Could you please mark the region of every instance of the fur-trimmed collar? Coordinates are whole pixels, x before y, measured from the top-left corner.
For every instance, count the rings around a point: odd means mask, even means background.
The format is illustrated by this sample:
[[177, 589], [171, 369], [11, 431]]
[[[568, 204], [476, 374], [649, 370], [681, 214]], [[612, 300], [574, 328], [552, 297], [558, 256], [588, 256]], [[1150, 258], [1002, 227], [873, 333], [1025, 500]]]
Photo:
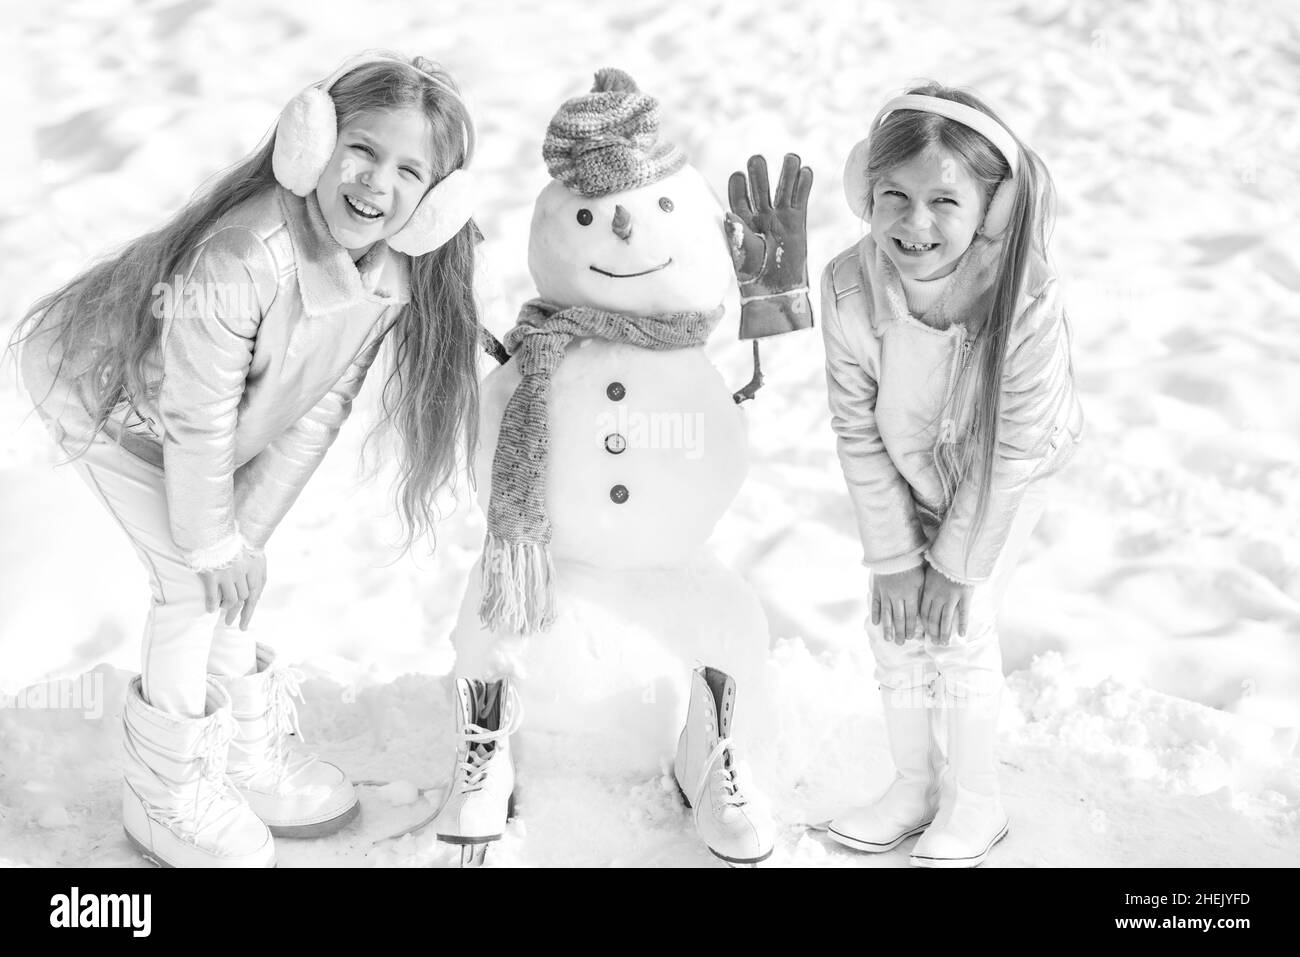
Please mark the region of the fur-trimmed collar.
[[314, 192], [303, 199], [280, 187], [279, 196], [296, 262], [298, 283], [304, 311], [311, 316], [325, 315], [363, 303], [394, 305], [409, 302], [409, 258], [379, 242], [356, 264], [329, 231]]
[[[941, 334], [956, 325], [964, 325], [969, 335], [977, 335], [989, 312], [1003, 245], [978, 236], [960, 259], [946, 288], [921, 320], [914, 318], [909, 309], [901, 276], [887, 255], [869, 233], [860, 242], [860, 261], [862, 270], [870, 285], [874, 305], [872, 321], [879, 328], [889, 321], [920, 322]], [[1038, 255], [1029, 261], [1022, 291], [1020, 308], [1039, 295], [1045, 283], [1051, 276], [1050, 268]]]

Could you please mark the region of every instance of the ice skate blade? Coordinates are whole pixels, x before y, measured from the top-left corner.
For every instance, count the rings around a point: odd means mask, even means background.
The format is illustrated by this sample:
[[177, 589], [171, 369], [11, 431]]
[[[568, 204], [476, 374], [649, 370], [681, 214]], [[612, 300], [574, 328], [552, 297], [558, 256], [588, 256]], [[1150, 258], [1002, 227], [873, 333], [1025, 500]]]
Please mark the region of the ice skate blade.
[[308, 839], [328, 836], [340, 830], [358, 817], [361, 809], [360, 801], [358, 799], [347, 809], [335, 817], [325, 821], [300, 825], [267, 825], [273, 837], [292, 839]]
[[489, 846], [488, 842], [479, 844], [461, 845], [460, 856], [460, 868], [481, 868], [484, 864]]
[[1009, 827], [1005, 824], [1000, 832], [992, 839], [982, 852], [969, 857], [959, 858], [940, 858], [919, 856], [914, 853], [910, 856], [910, 862], [913, 866], [929, 868], [971, 868], [976, 867], [984, 863], [993, 847], [1008, 835]]
[[922, 833], [933, 823], [931, 819], [900, 835], [888, 843], [879, 843], [860, 840], [837, 830], [832, 826], [828, 826], [826, 832], [831, 839], [842, 846], [855, 850], [868, 853], [881, 853], [889, 851], [897, 847], [907, 839]]
[[501, 839], [502, 834], [469, 836], [438, 833], [436, 837], [439, 842], [459, 846], [469, 846], [487, 844]]
[[457, 835], [446, 835], [438, 834], [437, 839], [441, 842], [459, 848], [459, 867], [464, 868], [470, 867], [475, 868], [483, 866], [489, 846], [494, 842], [500, 839], [501, 835], [468, 837]]

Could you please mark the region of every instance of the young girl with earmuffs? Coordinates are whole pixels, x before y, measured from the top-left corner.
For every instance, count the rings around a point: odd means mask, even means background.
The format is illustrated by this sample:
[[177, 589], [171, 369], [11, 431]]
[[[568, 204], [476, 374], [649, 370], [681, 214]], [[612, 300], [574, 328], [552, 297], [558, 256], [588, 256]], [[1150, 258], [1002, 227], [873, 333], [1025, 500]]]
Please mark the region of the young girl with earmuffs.
[[412, 539], [430, 528], [432, 495], [455, 478], [459, 447], [467, 450], [476, 433], [479, 325], [471, 288], [476, 236], [466, 169], [475, 148], [472, 121], [451, 77], [432, 61], [367, 53], [289, 102], [270, 140], [155, 231], [144, 235], [35, 303], [19, 327], [24, 381], [55, 439], [130, 540], [148, 573], [153, 596], [143, 642], [142, 674], [131, 683], [125, 707], [123, 812], [126, 835], [147, 857], [171, 866], [272, 866], [276, 837], [310, 837], [332, 832], [358, 814], [358, 797], [342, 770], [287, 746], [295, 731], [298, 676], [246, 631], [268, 577], [264, 546], [332, 444], [385, 338], [394, 346], [383, 394], [384, 417], [401, 437], [398, 505]]
[[822, 276], [822, 307], [830, 406], [839, 457], [853, 503], [871, 582], [870, 637], [896, 776], [882, 796], [831, 821], [830, 837], [859, 851], [884, 852], [919, 834], [909, 860], [925, 867], [976, 867], [1009, 831], [998, 788], [994, 741], [1003, 675], [995, 616], [1008, 580], [1051, 492], [1046, 479], [1063, 468], [1083, 429], [1073, 378], [1069, 330], [1056, 278], [1046, 260], [1052, 211], [1052, 185], [1042, 162], [975, 95], [930, 83], [888, 101], [847, 161], [844, 184], [850, 208], [869, 225], [869, 234], [832, 260]]

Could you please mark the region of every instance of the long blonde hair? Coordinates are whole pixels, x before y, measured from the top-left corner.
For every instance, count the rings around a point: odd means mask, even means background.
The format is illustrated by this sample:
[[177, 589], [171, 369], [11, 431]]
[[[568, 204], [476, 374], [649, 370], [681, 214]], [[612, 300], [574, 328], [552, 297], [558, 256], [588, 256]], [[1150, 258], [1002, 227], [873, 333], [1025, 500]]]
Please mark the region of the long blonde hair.
[[[275, 133], [253, 154], [218, 177], [162, 227], [136, 239], [34, 303], [19, 322], [9, 346], [14, 347], [51, 323], [50, 351], [59, 357], [58, 375], [76, 389], [97, 430], [101, 428], [121, 401], [143, 392], [146, 362], [158, 345], [162, 324], [153, 310], [154, 289], [176, 273], [221, 216], [268, 190], [279, 188], [272, 167]], [[409, 303], [402, 309], [389, 336], [391, 367], [383, 386], [381, 427], [391, 423], [401, 441], [395, 501], [407, 532], [406, 545], [434, 530], [433, 500], [438, 490], [455, 482], [460, 451], [468, 462], [477, 433], [479, 320], [472, 289], [477, 229], [471, 220], [450, 242], [430, 254], [411, 258]], [[427, 116], [434, 136], [435, 182], [466, 162], [469, 121], [462, 102], [418, 71], [429, 73], [454, 90], [452, 78], [433, 61], [416, 57], [413, 70], [402, 62], [366, 62], [339, 79], [330, 89], [341, 128], [360, 113], [415, 108]]]
[[[978, 530], [985, 520], [998, 446], [1002, 387], [1009, 337], [1032, 257], [1045, 259], [1055, 208], [1054, 187], [1044, 164], [1036, 154], [1015, 137], [1021, 156], [1009, 224], [1000, 239], [1001, 251], [986, 315], [968, 317], [969, 328], [975, 329], [979, 361], [974, 383], [975, 405], [964, 451], [953, 464], [954, 474], [943, 475], [945, 486], [954, 489], [978, 470], [977, 509], [973, 528]], [[1000, 183], [1010, 177], [1011, 170], [1005, 158], [987, 138], [964, 124], [933, 113], [903, 109], [892, 112], [871, 136], [867, 172], [869, 205], [876, 182], [892, 169], [938, 146], [959, 158], [984, 190], [986, 206]], [[992, 109], [972, 93], [930, 82], [906, 91], [961, 103], [1002, 122]]]

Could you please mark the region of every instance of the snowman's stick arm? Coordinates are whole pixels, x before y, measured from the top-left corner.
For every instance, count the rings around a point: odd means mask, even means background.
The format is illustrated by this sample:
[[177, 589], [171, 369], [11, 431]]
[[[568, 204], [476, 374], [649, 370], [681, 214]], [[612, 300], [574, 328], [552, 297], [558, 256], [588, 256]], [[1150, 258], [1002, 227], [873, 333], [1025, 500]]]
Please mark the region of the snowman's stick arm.
[[753, 342], [753, 375], [749, 383], [733, 394], [733, 399], [737, 405], [747, 400], [753, 399], [758, 391], [764, 384], [764, 378], [761, 370], [759, 350], [759, 342], [756, 338]]
[[482, 348], [502, 365], [506, 364], [512, 358], [501, 342], [485, 327], [480, 327], [480, 341]]

